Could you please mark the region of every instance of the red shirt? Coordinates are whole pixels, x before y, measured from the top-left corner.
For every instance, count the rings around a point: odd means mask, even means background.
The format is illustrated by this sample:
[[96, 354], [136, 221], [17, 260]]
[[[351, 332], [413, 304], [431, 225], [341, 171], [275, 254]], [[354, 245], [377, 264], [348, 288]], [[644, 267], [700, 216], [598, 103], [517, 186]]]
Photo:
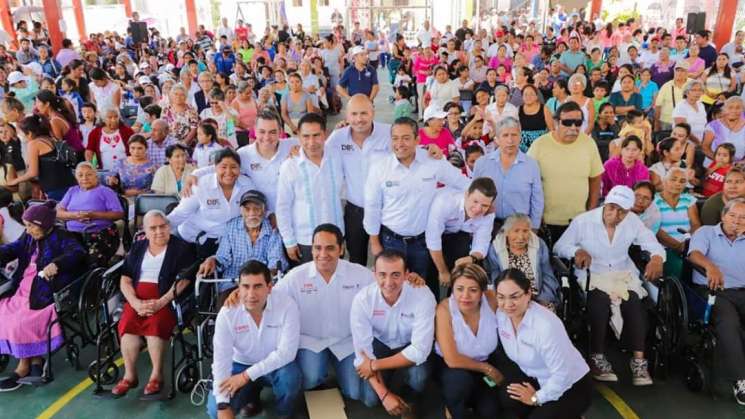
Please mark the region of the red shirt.
[[[709, 197], [721, 191], [722, 191], [726, 174], [730, 171], [732, 165], [727, 165], [716, 170], [711, 173], [705, 178], [702, 192], [704, 196]], [[709, 169], [712, 169], [716, 163], [712, 162], [709, 167]]]
[[246, 27], [236, 27], [235, 30], [236, 37], [241, 40], [247, 40], [248, 38], [248, 28]]

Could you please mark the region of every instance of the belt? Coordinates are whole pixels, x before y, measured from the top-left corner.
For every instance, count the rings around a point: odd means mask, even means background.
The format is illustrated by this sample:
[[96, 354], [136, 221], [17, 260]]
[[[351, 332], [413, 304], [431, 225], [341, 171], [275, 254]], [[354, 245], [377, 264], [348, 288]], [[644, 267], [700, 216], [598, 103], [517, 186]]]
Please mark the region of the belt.
[[406, 236], [400, 235], [396, 233], [386, 226], [382, 225], [381, 228], [381, 232], [388, 235], [392, 236], [394, 239], [401, 240], [405, 242], [424, 240], [425, 238], [425, 234], [424, 232], [418, 235], [412, 236]]

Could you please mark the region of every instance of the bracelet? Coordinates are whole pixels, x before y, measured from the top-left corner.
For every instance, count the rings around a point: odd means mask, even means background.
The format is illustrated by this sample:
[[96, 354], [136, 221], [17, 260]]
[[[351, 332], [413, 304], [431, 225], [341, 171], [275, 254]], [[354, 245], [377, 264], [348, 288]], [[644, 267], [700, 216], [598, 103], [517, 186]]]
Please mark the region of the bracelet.
[[383, 397], [381, 398], [381, 402], [382, 404], [387, 396], [388, 396], [389, 392], [388, 390], [387, 390]]

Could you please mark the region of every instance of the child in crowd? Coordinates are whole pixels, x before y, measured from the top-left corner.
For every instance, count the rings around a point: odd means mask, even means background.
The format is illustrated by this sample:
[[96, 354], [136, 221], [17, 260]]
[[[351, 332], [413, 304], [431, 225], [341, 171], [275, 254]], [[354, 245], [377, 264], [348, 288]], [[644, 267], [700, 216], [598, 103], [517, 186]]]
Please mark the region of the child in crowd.
[[26, 168], [21, 149], [22, 145], [20, 139], [17, 137], [15, 128], [12, 124], [6, 123], [0, 126], [0, 155], [3, 164], [9, 164], [13, 166], [16, 171], [22, 173]]
[[413, 108], [410, 101], [410, 94], [409, 90], [407, 86], [402, 85], [395, 88], [394, 116], [394, 120], [403, 117], [410, 117], [413, 111]]
[[654, 150], [654, 146], [651, 139], [651, 126], [644, 116], [643, 112], [636, 110], [632, 110], [627, 113], [624, 124], [619, 132], [619, 138], [613, 141], [609, 145], [609, 156], [613, 157], [620, 154], [621, 144], [624, 138], [630, 135], [634, 135], [640, 138], [643, 144], [643, 152], [638, 157], [643, 161], [652, 154]]
[[610, 89], [609, 85], [606, 81], [602, 80], [594, 85], [593, 92], [593, 104], [595, 112], [596, 120], [599, 113], [599, 109], [602, 104], [608, 102], [608, 93]]
[[212, 162], [214, 153], [224, 148], [223, 146], [218, 143], [218, 137], [217, 130], [214, 125], [203, 121], [197, 128], [197, 139], [198, 143], [195, 147], [192, 156], [192, 160], [196, 162], [198, 168], [209, 166]]
[[82, 136], [82, 142], [84, 147], [87, 147], [88, 142], [90, 134], [96, 127], [96, 121], [97, 123], [96, 114], [97, 110], [95, 105], [89, 102], [85, 103], [81, 106], [81, 111], [82, 121], [79, 126]]
[[704, 180], [702, 193], [705, 197], [709, 197], [723, 190], [725, 177], [732, 167], [733, 161], [736, 151], [734, 145], [730, 143], [723, 143], [718, 146], [715, 151], [714, 161], [706, 168], [706, 176]]
[[152, 123], [156, 120], [160, 118], [162, 112], [162, 108], [158, 105], [154, 103], [145, 106], [143, 110], [144, 110], [144, 121], [142, 127], [141, 134], [147, 138], [149, 138], [152, 130]]
[[479, 144], [474, 143], [465, 148], [465, 164], [462, 170], [464, 175], [466, 175], [470, 180], [473, 176], [473, 171], [475, 164], [478, 159], [484, 155], [484, 151]]
[[62, 97], [70, 102], [75, 113], [76, 117], [78, 121], [82, 122], [82, 109], [84, 102], [81, 96], [77, 91], [76, 86], [77, 86], [75, 81], [69, 78], [65, 77], [61, 83]]

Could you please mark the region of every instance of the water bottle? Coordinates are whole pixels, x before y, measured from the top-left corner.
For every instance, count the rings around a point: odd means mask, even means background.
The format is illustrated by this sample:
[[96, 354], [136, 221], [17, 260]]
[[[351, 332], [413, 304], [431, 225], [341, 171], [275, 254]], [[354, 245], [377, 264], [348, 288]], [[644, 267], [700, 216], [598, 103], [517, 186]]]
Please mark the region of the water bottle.
[[704, 320], [703, 320], [705, 325], [708, 325], [709, 323], [710, 318], [712, 309], [716, 301], [716, 295], [712, 294], [710, 294], [707, 301], [707, 304], [704, 315]]

